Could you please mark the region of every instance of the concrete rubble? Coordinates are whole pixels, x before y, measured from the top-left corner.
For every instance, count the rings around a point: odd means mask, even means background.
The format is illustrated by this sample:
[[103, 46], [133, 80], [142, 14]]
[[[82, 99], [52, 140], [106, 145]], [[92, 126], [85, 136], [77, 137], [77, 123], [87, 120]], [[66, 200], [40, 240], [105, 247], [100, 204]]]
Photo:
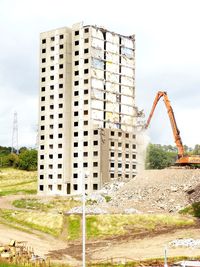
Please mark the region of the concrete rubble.
[[[98, 207], [89, 205], [90, 206], [86, 206], [86, 214], [105, 214], [108, 213], [104, 210]], [[68, 211], [66, 214], [82, 214], [82, 206], [78, 206], [80, 207], [75, 207]]]
[[[162, 170], [144, 170], [133, 179], [126, 182], [118, 181], [114, 181], [110, 184], [105, 184], [102, 189], [95, 193], [87, 195], [86, 199], [87, 205], [87, 213], [93, 213], [97, 214], [102, 213], [104, 214], [109, 213], [117, 213], [134, 214], [144, 212], [150, 213], [157, 212], [161, 213], [166, 212], [174, 213], [178, 212], [183, 208], [192, 203], [200, 201], [200, 170], [196, 169], [166, 169]], [[81, 207], [70, 210], [70, 213], [81, 213]]]
[[[109, 206], [110, 206], [108, 202], [108, 201], [113, 198], [111, 196], [124, 186], [125, 183], [120, 181], [115, 181], [112, 183], [106, 183], [102, 189], [95, 193], [89, 194], [86, 197], [86, 213], [89, 214], [105, 214], [110, 213]], [[83, 207], [79, 206], [73, 208], [66, 213], [68, 214], [78, 214], [82, 213], [82, 208]], [[134, 209], [127, 209], [125, 213], [136, 213], [138, 212]], [[74, 199], [79, 200], [81, 201], [82, 197], [79, 197]]]
[[169, 243], [169, 246], [172, 247], [176, 248], [177, 247], [185, 247], [196, 248], [200, 248], [200, 239], [195, 239], [197, 240], [190, 238], [186, 239], [178, 239], [174, 240]]
[[112, 182], [114, 183], [109, 183], [105, 184], [101, 190], [98, 192], [101, 194], [107, 195], [111, 195], [116, 192], [121, 188], [124, 186], [125, 182], [117, 181]]
[[195, 201], [200, 201], [200, 195], [198, 189], [200, 185], [200, 170], [170, 169], [165, 169], [163, 170], [146, 170], [137, 175], [136, 177], [127, 183], [114, 193], [110, 202], [109, 203], [112, 207], [123, 210], [129, 208], [134, 208], [140, 211], [149, 212], [177, 212], [181, 209]]

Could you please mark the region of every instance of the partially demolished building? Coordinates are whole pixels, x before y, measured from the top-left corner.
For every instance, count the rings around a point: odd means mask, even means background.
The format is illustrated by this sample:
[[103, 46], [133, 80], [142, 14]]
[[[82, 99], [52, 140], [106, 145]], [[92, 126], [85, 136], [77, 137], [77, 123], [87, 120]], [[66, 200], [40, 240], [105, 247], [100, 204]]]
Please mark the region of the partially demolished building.
[[126, 36], [111, 32], [101, 27], [79, 24], [74, 25], [70, 28], [62, 28], [42, 33], [40, 37], [40, 80], [39, 145], [38, 194], [68, 195], [81, 193], [83, 176], [85, 180], [86, 193], [100, 189], [104, 183], [113, 179], [128, 180], [135, 176], [137, 172], [137, 149], [136, 142], [137, 136], [135, 132], [137, 109], [135, 105], [135, 44], [134, 35]]

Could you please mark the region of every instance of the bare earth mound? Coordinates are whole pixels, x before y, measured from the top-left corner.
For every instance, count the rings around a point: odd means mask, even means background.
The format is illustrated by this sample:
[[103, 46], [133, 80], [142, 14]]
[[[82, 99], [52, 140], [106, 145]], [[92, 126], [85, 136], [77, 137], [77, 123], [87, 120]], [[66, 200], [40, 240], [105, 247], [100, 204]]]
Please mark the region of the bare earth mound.
[[137, 175], [134, 179], [129, 182], [119, 189], [112, 198], [110, 205], [114, 209], [124, 211], [122, 210], [133, 208], [139, 211], [146, 212], [176, 212], [182, 208], [195, 201], [196, 202], [200, 200], [199, 188], [200, 186], [200, 170], [182, 169], [165, 169], [163, 170], [146, 170]]

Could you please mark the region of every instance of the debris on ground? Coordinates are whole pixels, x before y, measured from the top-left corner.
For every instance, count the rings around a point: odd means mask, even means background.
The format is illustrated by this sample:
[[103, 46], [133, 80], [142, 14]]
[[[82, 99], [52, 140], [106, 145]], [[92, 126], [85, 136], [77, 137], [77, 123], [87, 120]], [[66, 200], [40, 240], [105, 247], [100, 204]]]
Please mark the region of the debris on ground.
[[200, 185], [200, 170], [196, 169], [164, 169], [162, 170], [146, 170], [137, 175], [136, 177], [125, 184], [115, 192], [112, 196], [111, 200], [109, 204], [112, 208], [122, 212], [126, 209], [130, 208], [134, 208], [140, 211], [147, 212], [177, 212], [181, 209], [195, 201], [200, 201], [200, 195], [199, 191]]
[[190, 238], [186, 239], [177, 239], [170, 242], [169, 245], [171, 247], [185, 247], [196, 248], [200, 248], [200, 239], [195, 239], [197, 240]]
[[[105, 184], [103, 188], [97, 192], [90, 194], [86, 196], [87, 212], [96, 214], [103, 213], [119, 213], [132, 214], [144, 212], [149, 213], [161, 212], [174, 213], [179, 212], [179, 211], [192, 203], [200, 201], [200, 169], [164, 169], [162, 170], [147, 170], [143, 171], [131, 180], [127, 182], [115, 181], [109, 184]], [[81, 213], [81, 207], [72, 209], [69, 213]]]
[[100, 194], [107, 195], [111, 195], [116, 192], [121, 188], [124, 186], [125, 182], [119, 181], [115, 181], [111, 183], [108, 183], [104, 184], [103, 188], [99, 191]]
[[[105, 214], [109, 213], [107, 211], [95, 206], [89, 205], [87, 206], [86, 206], [85, 210], [86, 214]], [[68, 214], [82, 214], [82, 206], [77, 206], [79, 207], [75, 207], [70, 210], [67, 212], [65, 213]]]
[[3, 261], [23, 263], [23, 264], [31, 262], [35, 262], [34, 263], [36, 267], [38, 263], [40, 267], [45, 266], [46, 266], [46, 258], [43, 258], [35, 254], [33, 248], [28, 247], [26, 241], [21, 241], [11, 240], [9, 244], [4, 245], [0, 245], [0, 259]]

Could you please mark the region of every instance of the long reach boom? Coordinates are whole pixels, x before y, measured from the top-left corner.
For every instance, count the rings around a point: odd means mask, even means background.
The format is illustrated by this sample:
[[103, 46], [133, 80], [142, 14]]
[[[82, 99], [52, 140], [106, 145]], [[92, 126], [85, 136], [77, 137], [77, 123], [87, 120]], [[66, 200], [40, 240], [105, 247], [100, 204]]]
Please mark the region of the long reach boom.
[[149, 125], [153, 115], [155, 109], [159, 100], [163, 97], [164, 102], [167, 109], [168, 114], [170, 121], [174, 137], [175, 142], [178, 150], [178, 158], [182, 157], [184, 154], [184, 149], [180, 135], [180, 132], [177, 126], [177, 125], [172, 107], [171, 106], [170, 101], [167, 95], [167, 92], [159, 91], [158, 92], [153, 103], [153, 104], [149, 117], [145, 126], [145, 128], [148, 128]]
[[153, 103], [151, 111], [147, 121], [145, 125], [145, 129], [147, 129], [148, 128], [150, 123], [156, 107], [159, 100], [163, 97], [164, 102], [167, 109], [168, 114], [170, 121], [174, 137], [174, 140], [178, 150], [178, 158], [176, 162], [177, 165], [191, 165], [200, 164], [200, 156], [198, 155], [194, 155], [188, 156], [190, 155], [185, 155], [183, 144], [181, 138], [179, 129], [178, 129], [173, 110], [166, 92], [162, 91], [158, 91], [158, 92]]

